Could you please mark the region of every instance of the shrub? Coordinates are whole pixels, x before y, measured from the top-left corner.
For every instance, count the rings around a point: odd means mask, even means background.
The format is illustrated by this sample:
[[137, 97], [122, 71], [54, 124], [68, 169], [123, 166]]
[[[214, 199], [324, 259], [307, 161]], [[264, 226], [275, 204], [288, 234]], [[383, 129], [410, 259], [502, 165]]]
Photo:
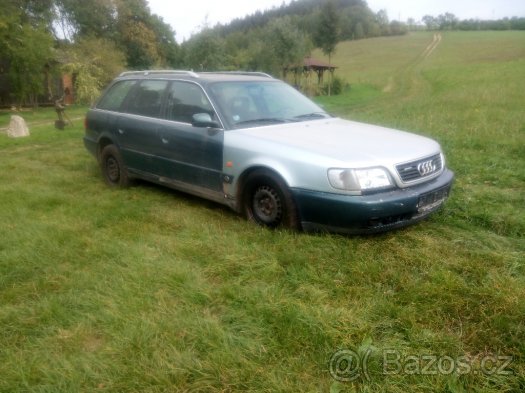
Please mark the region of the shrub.
[[[342, 94], [342, 93], [350, 88], [350, 85], [342, 78], [337, 76], [333, 76], [330, 88], [330, 95], [337, 95]], [[321, 94], [324, 95], [328, 95], [329, 89], [329, 78], [328, 81], [324, 83], [321, 90]]]

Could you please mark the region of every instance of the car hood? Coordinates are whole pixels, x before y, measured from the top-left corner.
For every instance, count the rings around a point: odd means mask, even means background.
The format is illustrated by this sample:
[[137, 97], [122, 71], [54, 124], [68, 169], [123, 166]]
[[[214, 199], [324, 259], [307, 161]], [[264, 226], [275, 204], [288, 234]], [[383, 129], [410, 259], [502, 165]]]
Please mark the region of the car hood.
[[361, 166], [376, 165], [380, 163], [399, 163], [428, 156], [440, 152], [440, 145], [432, 139], [406, 132], [368, 124], [336, 118], [330, 118], [303, 122], [258, 127], [231, 131], [247, 137], [251, 140], [256, 139], [283, 147], [287, 147], [322, 156], [344, 163]]

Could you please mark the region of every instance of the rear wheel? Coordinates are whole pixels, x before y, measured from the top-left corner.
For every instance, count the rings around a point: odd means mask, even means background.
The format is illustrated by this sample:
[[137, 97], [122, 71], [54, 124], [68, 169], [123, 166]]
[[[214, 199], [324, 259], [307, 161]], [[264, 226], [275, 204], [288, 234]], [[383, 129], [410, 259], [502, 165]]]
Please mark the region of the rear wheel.
[[256, 170], [250, 174], [246, 180], [243, 195], [243, 201], [244, 211], [248, 219], [253, 221], [262, 226], [272, 228], [283, 227], [293, 229], [299, 229], [299, 222], [296, 207], [290, 192], [282, 179], [270, 171], [264, 170]]
[[128, 173], [119, 150], [115, 145], [107, 145], [102, 150], [100, 157], [100, 163], [105, 182], [112, 187], [127, 187], [130, 183]]

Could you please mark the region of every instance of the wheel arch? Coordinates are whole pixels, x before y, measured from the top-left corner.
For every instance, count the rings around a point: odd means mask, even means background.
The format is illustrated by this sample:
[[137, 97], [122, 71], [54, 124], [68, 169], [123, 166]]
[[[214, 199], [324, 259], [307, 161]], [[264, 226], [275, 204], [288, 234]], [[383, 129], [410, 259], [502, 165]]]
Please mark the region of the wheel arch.
[[245, 201], [244, 194], [246, 191], [246, 182], [253, 173], [257, 171], [265, 171], [280, 179], [287, 188], [290, 189], [290, 185], [286, 178], [276, 169], [266, 165], [255, 165], [245, 169], [240, 175], [237, 181], [236, 186], [236, 198], [237, 202], [235, 210], [239, 212], [243, 211], [245, 206], [244, 205]]
[[110, 137], [106, 135], [102, 135], [99, 139], [97, 145], [97, 160], [101, 161], [100, 160], [101, 154], [104, 148], [107, 146], [112, 144], [116, 144], [111, 137]]

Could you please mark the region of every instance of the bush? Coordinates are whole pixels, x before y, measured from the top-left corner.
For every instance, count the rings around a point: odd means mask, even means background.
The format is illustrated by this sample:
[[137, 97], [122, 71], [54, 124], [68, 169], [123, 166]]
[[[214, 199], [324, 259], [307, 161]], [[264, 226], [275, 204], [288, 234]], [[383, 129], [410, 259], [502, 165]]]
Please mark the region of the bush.
[[93, 103], [100, 93], [100, 90], [121, 72], [125, 69], [125, 54], [114, 45], [111, 41], [95, 38], [86, 38], [79, 41], [72, 45], [64, 46], [60, 55], [62, 58], [62, 71], [70, 74], [75, 75], [75, 98], [78, 103], [89, 104]]
[[[332, 81], [330, 89], [330, 95], [337, 95], [342, 94], [342, 93], [350, 88], [350, 85], [344, 79], [337, 76], [332, 77]], [[324, 95], [328, 95], [329, 89], [329, 79], [328, 77], [328, 82], [325, 82], [323, 86], [322, 85], [321, 94]]]

